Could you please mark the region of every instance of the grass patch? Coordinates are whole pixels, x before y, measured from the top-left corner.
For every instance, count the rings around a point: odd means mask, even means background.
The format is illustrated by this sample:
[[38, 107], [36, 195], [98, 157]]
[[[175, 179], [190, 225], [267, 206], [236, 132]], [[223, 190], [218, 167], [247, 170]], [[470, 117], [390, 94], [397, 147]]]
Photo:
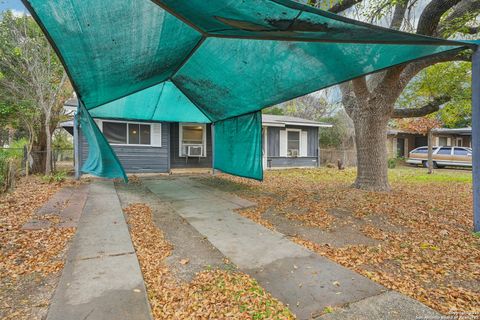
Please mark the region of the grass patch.
[[421, 168], [409, 168], [403, 167], [389, 170], [389, 176], [390, 180], [394, 183], [398, 182], [429, 183], [436, 183], [438, 182], [443, 183], [447, 182], [448, 183], [455, 182], [472, 183], [472, 172], [469, 170], [464, 170], [460, 169], [456, 170], [446, 169], [436, 169], [433, 174], [428, 174], [427, 169]]

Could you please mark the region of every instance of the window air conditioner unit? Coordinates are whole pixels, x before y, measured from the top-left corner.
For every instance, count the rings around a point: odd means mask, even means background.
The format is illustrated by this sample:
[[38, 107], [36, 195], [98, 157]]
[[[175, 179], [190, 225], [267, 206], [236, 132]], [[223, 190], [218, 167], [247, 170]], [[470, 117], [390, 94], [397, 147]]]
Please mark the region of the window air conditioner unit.
[[298, 157], [299, 155], [299, 150], [295, 149], [288, 150], [290, 151], [290, 156], [293, 157]]
[[203, 146], [195, 146], [189, 145], [191, 146], [187, 146], [187, 155], [191, 157], [199, 157], [203, 155]]

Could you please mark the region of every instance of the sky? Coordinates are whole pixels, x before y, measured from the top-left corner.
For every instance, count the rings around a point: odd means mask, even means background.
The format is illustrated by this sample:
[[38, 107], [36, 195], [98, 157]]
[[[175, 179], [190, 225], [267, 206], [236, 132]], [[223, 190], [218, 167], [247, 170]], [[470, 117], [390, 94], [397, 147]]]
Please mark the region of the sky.
[[6, 10], [11, 10], [15, 13], [19, 13], [18, 14], [22, 13], [27, 12], [27, 10], [20, 0], [0, 0], [0, 12], [2, 12]]

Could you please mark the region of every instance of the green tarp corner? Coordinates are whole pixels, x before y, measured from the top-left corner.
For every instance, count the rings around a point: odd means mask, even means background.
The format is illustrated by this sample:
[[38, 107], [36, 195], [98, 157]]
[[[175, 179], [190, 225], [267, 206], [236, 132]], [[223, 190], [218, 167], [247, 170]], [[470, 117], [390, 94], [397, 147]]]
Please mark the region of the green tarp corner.
[[262, 120], [261, 111], [248, 114], [216, 122], [214, 126], [214, 168], [230, 174], [259, 180], [263, 180], [262, 153]]
[[80, 103], [76, 116], [76, 118], [79, 124], [83, 134], [88, 143], [88, 156], [80, 170], [84, 173], [88, 173], [107, 178], [121, 178], [128, 183], [128, 179], [123, 168], [114, 152], [104, 136], [84, 106]]

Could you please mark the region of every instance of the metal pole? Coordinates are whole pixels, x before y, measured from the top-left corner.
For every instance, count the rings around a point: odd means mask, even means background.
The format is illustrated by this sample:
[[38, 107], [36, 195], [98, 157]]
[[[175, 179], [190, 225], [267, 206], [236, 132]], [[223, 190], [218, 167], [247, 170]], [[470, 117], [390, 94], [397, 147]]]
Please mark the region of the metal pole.
[[79, 134], [78, 125], [79, 127], [78, 120], [78, 109], [77, 107], [77, 112], [75, 113], [74, 120], [74, 125], [73, 129], [74, 135], [74, 157], [75, 175], [75, 179], [78, 180], [80, 179], [80, 165], [79, 144]]
[[212, 121], [211, 126], [211, 131], [212, 149], [212, 175], [215, 175], [216, 171], [215, 170], [215, 125]]
[[473, 197], [474, 231], [479, 233], [480, 229], [480, 48], [477, 47], [473, 54], [472, 61], [472, 140], [473, 174]]

